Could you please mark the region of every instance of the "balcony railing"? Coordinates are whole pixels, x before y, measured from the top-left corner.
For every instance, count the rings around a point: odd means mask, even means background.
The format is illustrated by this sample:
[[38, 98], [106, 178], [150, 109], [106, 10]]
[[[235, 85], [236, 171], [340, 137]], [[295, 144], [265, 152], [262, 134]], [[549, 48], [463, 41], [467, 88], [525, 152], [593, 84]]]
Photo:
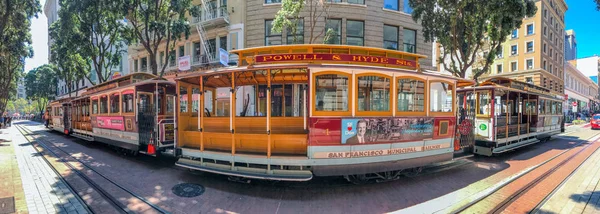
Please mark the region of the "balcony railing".
[[197, 23], [202, 23], [208, 21], [214, 20], [219, 18], [223, 18], [225, 22], [229, 22], [228, 12], [226, 6], [222, 6], [224, 7], [216, 8], [212, 8], [206, 11], [202, 11], [202, 12], [199, 17], [192, 17], [192, 23], [196, 24]]

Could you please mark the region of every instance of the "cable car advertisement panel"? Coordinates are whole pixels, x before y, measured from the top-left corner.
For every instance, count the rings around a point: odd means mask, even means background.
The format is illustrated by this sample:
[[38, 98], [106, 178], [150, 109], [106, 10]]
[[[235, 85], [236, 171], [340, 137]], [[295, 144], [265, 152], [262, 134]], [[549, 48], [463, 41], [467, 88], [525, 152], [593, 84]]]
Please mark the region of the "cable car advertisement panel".
[[391, 143], [405, 141], [414, 141], [434, 138], [433, 137], [434, 123], [434, 118], [381, 118], [347, 119], [342, 119], [342, 131], [341, 144], [346, 145], [381, 143]]

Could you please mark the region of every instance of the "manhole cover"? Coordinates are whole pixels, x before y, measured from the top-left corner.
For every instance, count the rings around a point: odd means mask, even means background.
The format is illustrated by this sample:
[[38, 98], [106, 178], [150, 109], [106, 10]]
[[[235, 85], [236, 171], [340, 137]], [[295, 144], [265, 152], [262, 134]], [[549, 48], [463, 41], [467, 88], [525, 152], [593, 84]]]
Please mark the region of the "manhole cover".
[[183, 184], [178, 184], [176, 185], [172, 188], [172, 192], [178, 196], [183, 197], [195, 197], [203, 194], [205, 190], [206, 189], [202, 186], [197, 184], [185, 183], [181, 183]]
[[15, 206], [14, 199], [13, 197], [10, 197], [6, 198], [0, 198], [0, 214], [16, 213], [15, 212]]

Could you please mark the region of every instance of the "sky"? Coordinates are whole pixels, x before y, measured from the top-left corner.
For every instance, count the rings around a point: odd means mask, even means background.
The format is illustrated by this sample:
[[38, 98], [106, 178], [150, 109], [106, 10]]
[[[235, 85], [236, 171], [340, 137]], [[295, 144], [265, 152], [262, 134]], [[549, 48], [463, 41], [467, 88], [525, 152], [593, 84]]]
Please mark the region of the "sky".
[[[595, 4], [593, 0], [566, 0], [569, 9], [568, 10], [565, 15], [566, 29], [573, 29], [576, 34], [576, 39], [578, 43], [578, 58], [592, 56], [595, 54], [600, 55], [600, 12], [596, 10]], [[48, 29], [46, 16], [42, 12], [38, 14], [38, 18], [32, 20], [31, 33], [33, 41], [34, 57], [26, 60], [25, 71], [26, 72], [41, 65], [48, 63]], [[46, 0], [40, 0], [40, 4], [43, 6]]]
[[36, 20], [35, 16], [32, 20], [32, 25], [30, 31], [32, 38], [34, 53], [34, 57], [26, 59], [25, 63], [25, 67], [24, 71], [27, 72], [37, 67], [48, 63], [48, 32], [47, 19], [43, 12], [43, 7], [46, 1], [47, 0], [40, 0], [40, 4], [42, 7], [42, 12], [38, 13], [38, 17]]
[[568, 7], [565, 17], [566, 30], [571, 29], [575, 31], [578, 50], [577, 57], [580, 58], [596, 55], [600, 55], [600, 11], [596, 11], [596, 6], [593, 0], [566, 0]]

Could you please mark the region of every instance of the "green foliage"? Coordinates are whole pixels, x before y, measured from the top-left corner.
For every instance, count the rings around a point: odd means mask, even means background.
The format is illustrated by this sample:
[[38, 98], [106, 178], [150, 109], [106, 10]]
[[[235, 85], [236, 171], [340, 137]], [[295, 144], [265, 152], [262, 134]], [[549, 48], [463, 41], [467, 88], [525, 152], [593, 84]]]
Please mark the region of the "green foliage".
[[82, 56], [83, 38], [83, 33], [79, 30], [80, 22], [76, 14], [72, 13], [67, 9], [61, 9], [59, 12], [59, 20], [50, 26], [49, 34], [54, 41], [50, 46], [51, 54], [50, 62], [57, 66], [56, 73], [59, 79], [65, 81], [67, 88], [67, 92], [71, 97], [72, 82], [80, 80], [84, 78], [89, 78], [90, 64], [90, 59]]
[[596, 2], [597, 8], [596, 9], [600, 11], [600, 0], [594, 0], [595, 4]]
[[[472, 67], [479, 60], [483, 61], [473, 69], [473, 77], [475, 81], [480, 76], [488, 71], [504, 41], [513, 30], [521, 26], [523, 18], [534, 16], [537, 10], [534, 1], [524, 0], [488, 0], [484, 1], [476, 0], [451, 1], [443, 0], [409, 0], [409, 4], [413, 9], [412, 17], [416, 21], [420, 21], [423, 26], [423, 35], [426, 41], [436, 41], [442, 45], [441, 57], [440, 61], [444, 62], [444, 59], [449, 59], [450, 63], [443, 63], [445, 68], [456, 76], [465, 78], [467, 70]], [[477, 54], [486, 53], [478, 57]]]
[[[326, 20], [329, 14], [329, 3], [327, 3], [322, 0], [282, 0], [282, 8], [277, 13], [272, 25], [272, 31], [279, 33], [286, 29], [289, 35], [293, 35], [293, 43], [299, 43], [299, 39], [297, 33], [299, 22], [302, 20], [309, 24], [308, 26], [304, 26], [304, 30], [308, 30], [309, 36], [307, 44], [313, 44], [321, 35], [325, 34], [324, 43], [332, 38], [331, 34], [335, 34], [335, 32], [328, 32], [331, 36], [327, 36], [324, 28], [316, 29], [317, 22]], [[300, 18], [304, 16], [304, 19]]]
[[126, 44], [123, 35], [125, 27], [124, 18], [124, 14], [122, 13], [123, 1], [119, 0], [60, 0], [61, 6], [61, 13], [73, 20], [68, 21], [72, 25], [71, 47], [78, 50], [79, 55], [86, 59], [91, 59], [93, 69], [98, 77], [98, 83], [102, 83], [109, 79], [111, 72], [111, 68], [119, 65], [121, 61], [121, 54], [126, 50]]
[[44, 109], [49, 100], [53, 99], [54, 95], [56, 94], [57, 76], [57, 68], [53, 65], [49, 64], [45, 64], [32, 70], [28, 72], [25, 78], [25, 83], [26, 93], [28, 98], [36, 103], [36, 106], [40, 108], [38, 112]]
[[[166, 55], [165, 58], [169, 59], [171, 54], [169, 50], [173, 50], [177, 41], [182, 39], [182, 35], [186, 39], [190, 36], [191, 28], [187, 19], [186, 14], [190, 14], [198, 17], [200, 13], [199, 6], [192, 6], [192, 0], [172, 0], [168, 1], [148, 0], [124, 0], [123, 9], [126, 13], [126, 17], [129, 24], [126, 30], [126, 35], [130, 42], [134, 44], [139, 43], [147, 51], [151, 70], [153, 74], [162, 76], [168, 63], [164, 63], [161, 68], [158, 67], [157, 58], [157, 54], [161, 51], [165, 51]], [[164, 42], [166, 46], [158, 48]]]
[[33, 50], [31, 46], [31, 36], [29, 32], [31, 24], [31, 18], [37, 15], [40, 10], [40, 5], [38, 0], [2, 0], [0, 3], [0, 90], [0, 112], [4, 112], [11, 96], [14, 96], [17, 81], [20, 77], [24, 67], [25, 58], [33, 56]]
[[24, 114], [29, 112], [30, 111], [26, 111], [31, 104], [26, 100], [22, 98], [19, 98], [19, 99], [11, 101], [8, 102], [6, 109], [9, 113], [17, 113]]

